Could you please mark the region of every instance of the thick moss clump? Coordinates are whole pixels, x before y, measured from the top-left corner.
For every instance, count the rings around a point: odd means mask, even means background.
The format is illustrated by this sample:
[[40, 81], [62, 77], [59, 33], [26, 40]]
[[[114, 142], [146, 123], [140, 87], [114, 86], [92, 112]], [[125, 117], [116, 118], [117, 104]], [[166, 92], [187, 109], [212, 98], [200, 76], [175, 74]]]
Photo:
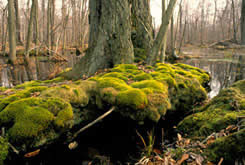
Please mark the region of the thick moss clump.
[[245, 137], [244, 124], [239, 118], [245, 115], [245, 108], [244, 104], [245, 100], [245, 89], [244, 91], [245, 84], [245, 80], [241, 81], [237, 82], [230, 87], [221, 91], [219, 95], [214, 98], [208, 103], [197, 109], [196, 109], [195, 113], [187, 117], [179, 123], [178, 128], [180, 131], [186, 134], [191, 137], [194, 137], [199, 139], [203, 139], [210, 135], [214, 133], [224, 132], [229, 126], [234, 125], [241, 126], [241, 130], [236, 130], [230, 133], [229, 136], [221, 137], [217, 138], [214, 143], [208, 146], [205, 152], [209, 159], [214, 162], [218, 162], [222, 156], [225, 164], [234, 164], [235, 160], [240, 160], [245, 154], [245, 145], [244, 141]]
[[148, 102], [146, 94], [142, 91], [138, 89], [128, 89], [130, 90], [123, 91], [118, 94], [116, 99], [119, 106], [121, 105], [124, 106], [128, 106], [134, 109], [143, 109], [147, 106]]
[[27, 87], [27, 88], [23, 90], [17, 91], [13, 94], [5, 97], [0, 100], [0, 112], [9, 104], [12, 102], [25, 98], [32, 97], [30, 96], [34, 93], [43, 91], [47, 89], [47, 87], [42, 86], [38, 86], [36, 87]]
[[0, 165], [4, 165], [4, 163], [3, 163], [6, 158], [7, 158], [9, 145], [8, 146], [8, 141], [4, 138], [0, 136]]
[[90, 96], [90, 92], [95, 88], [95, 82], [91, 81], [84, 81], [82, 82], [76, 82], [76, 84], [73, 84], [63, 85], [51, 88], [46, 90], [41, 93], [41, 97], [42, 97], [61, 98], [70, 103], [74, 106], [79, 107], [77, 106], [83, 107], [87, 105], [89, 101]]
[[73, 118], [73, 114], [72, 107], [67, 103], [63, 100], [55, 98], [38, 98], [32, 97], [34, 98], [28, 98], [19, 100], [12, 103], [8, 105], [5, 109], [0, 112], [0, 125], [7, 126], [5, 127], [10, 127], [7, 132], [9, 135], [9, 140], [13, 142], [19, 142], [24, 139], [32, 139], [38, 136], [42, 133], [48, 129], [52, 129], [54, 128], [61, 129], [70, 127], [72, 123], [71, 122]]
[[198, 109], [197, 109], [196, 113], [187, 117], [181, 122], [180, 123], [178, 128], [182, 131], [186, 133], [191, 136], [207, 136], [214, 132], [217, 132], [225, 128], [230, 125], [238, 123], [237, 122], [237, 117], [245, 115], [245, 110], [243, 106], [245, 106], [243, 104], [245, 100], [245, 96], [243, 93], [244, 89], [239, 87], [238, 84], [245, 83], [245, 81], [241, 81], [241, 82], [236, 83], [231, 87], [227, 89], [222, 90], [219, 95], [214, 98], [207, 104]]
[[[203, 71], [196, 73], [197, 68], [191, 67], [185, 70], [170, 64], [158, 64], [154, 67], [137, 66], [130, 64], [121, 64], [112, 69], [110, 73], [105, 73], [89, 79], [97, 82], [99, 97], [97, 97], [97, 102], [101, 108], [102, 102], [119, 105], [123, 109], [132, 109], [132, 114], [122, 111], [123, 115], [128, 114], [131, 118], [136, 119], [139, 114], [136, 115], [134, 110], [141, 110], [142, 114], [141, 115], [140, 120], [144, 120], [145, 117], [157, 122], [165, 113], [168, 109], [182, 111], [181, 113], [186, 113], [191, 110], [193, 105], [206, 99], [207, 98], [207, 94], [205, 90], [199, 82], [200, 81], [205, 81], [198, 77], [203, 73], [203, 77], [209, 77], [209, 75]], [[180, 71], [187, 73], [184, 75], [179, 74]]]
[[223, 157], [224, 159], [225, 164], [234, 164], [235, 160], [240, 160], [244, 159], [245, 151], [245, 131], [244, 129], [240, 131], [230, 135], [226, 137], [219, 138], [212, 144], [211, 144], [205, 152], [205, 153], [211, 161], [215, 162], [219, 162], [220, 158]]

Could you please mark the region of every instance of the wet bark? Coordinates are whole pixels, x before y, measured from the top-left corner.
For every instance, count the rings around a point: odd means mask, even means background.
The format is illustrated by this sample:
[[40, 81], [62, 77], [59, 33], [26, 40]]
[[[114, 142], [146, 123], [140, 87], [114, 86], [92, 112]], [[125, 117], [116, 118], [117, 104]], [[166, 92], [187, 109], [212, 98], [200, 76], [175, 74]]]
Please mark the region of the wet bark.
[[133, 51], [133, 45], [131, 39], [131, 18], [130, 5], [128, 0], [110, 0], [104, 1], [98, 0], [94, 0], [89, 2], [90, 14], [89, 19], [90, 25], [90, 29], [89, 48], [86, 54], [77, 65], [73, 69], [72, 73], [69, 73], [69, 77], [76, 78], [80, 78], [84, 75], [90, 76], [98, 70], [114, 66], [115, 64], [128, 63], [133, 63], [134, 56]]

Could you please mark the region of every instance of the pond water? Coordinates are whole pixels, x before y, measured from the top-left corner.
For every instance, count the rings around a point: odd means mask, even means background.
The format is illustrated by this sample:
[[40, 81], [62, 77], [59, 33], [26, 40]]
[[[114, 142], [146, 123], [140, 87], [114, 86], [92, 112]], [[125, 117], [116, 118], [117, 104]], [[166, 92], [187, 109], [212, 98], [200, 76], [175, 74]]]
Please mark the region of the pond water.
[[243, 55], [233, 55], [233, 56], [229, 58], [225, 58], [224, 56], [220, 55], [221, 56], [216, 56], [211, 58], [203, 57], [199, 59], [193, 59], [180, 61], [183, 63], [198, 67], [206, 71], [211, 74], [212, 79], [210, 83], [211, 91], [209, 94], [210, 99], [211, 98], [217, 95], [221, 89], [222, 89], [229, 86], [236, 81], [245, 79], [245, 56]]
[[74, 55], [69, 55], [68, 57], [67, 55], [68, 62], [52, 62], [48, 60], [48, 57], [31, 57], [30, 59], [30, 63], [29, 67], [28, 67], [24, 65], [20, 65], [14, 66], [6, 65], [7, 59], [7, 58], [0, 57], [0, 86], [9, 87], [11, 87], [18, 84], [21, 84], [27, 81], [34, 80], [44, 80], [52, 78], [56, 75], [61, 71], [67, 68], [70, 68], [74, 66], [79, 59], [80, 58]]
[[[50, 62], [47, 57], [31, 57], [31, 64], [29, 68], [25, 67], [24, 65], [20, 65], [13, 67], [6, 65], [7, 58], [0, 57], [0, 86], [11, 87], [17, 84], [20, 84], [26, 81], [33, 80], [43, 80], [52, 78], [58, 73], [64, 69], [72, 67], [78, 62], [80, 58], [72, 55], [67, 56], [68, 62], [58, 63]], [[214, 56], [201, 56], [201, 58], [197, 59], [182, 60], [180, 62], [188, 64], [203, 69], [211, 74], [212, 78], [210, 85], [211, 87], [211, 91], [208, 96], [211, 98], [217, 95], [221, 89], [225, 88], [233, 83], [238, 80], [245, 79], [245, 56], [234, 55], [230, 58], [226, 58], [221, 55], [216, 55]]]

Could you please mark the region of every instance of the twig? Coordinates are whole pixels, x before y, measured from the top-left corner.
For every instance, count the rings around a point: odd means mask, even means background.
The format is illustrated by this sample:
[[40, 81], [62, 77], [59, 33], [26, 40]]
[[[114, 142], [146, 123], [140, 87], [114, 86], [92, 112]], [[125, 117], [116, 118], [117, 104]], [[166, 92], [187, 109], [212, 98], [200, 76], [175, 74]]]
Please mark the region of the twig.
[[77, 137], [80, 133], [84, 131], [98, 122], [107, 116], [115, 110], [116, 108], [114, 105], [112, 108], [101, 116], [99, 117], [95, 120], [79, 130], [74, 134], [70, 140], [72, 141], [73, 139]]
[[8, 144], [13, 151], [17, 154], [19, 154], [19, 152], [12, 144], [8, 143]]

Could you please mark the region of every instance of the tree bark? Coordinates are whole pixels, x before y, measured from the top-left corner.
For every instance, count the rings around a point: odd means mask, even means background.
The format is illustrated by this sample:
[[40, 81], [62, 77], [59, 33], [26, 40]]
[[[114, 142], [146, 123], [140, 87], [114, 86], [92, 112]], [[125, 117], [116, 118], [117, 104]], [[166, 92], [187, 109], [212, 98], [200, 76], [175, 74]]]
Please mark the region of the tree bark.
[[242, 4], [241, 17], [241, 44], [244, 45], [245, 45], [245, 0], [242, 0]]
[[131, 39], [131, 22], [130, 5], [128, 0], [108, 0], [104, 1], [98, 0], [89, 1], [90, 14], [89, 18], [90, 26], [90, 31], [89, 48], [85, 56], [81, 60], [74, 68], [73, 70], [68, 76], [74, 78], [80, 78], [84, 75], [90, 76], [95, 73], [98, 69], [102, 69], [112, 67], [117, 64], [128, 63], [133, 63], [134, 56], [133, 51], [133, 45]]
[[14, 15], [14, 0], [8, 0], [8, 21], [9, 37], [9, 50], [10, 48], [9, 55], [9, 60], [13, 63], [15, 63], [16, 59], [16, 27]]
[[28, 61], [29, 58], [29, 51], [32, 39], [33, 27], [34, 19], [35, 11], [35, 7], [37, 3], [37, 0], [32, 0], [32, 5], [30, 15], [28, 30], [27, 39], [26, 43], [25, 56]]
[[232, 12], [233, 26], [233, 38], [235, 42], [237, 41], [236, 34], [237, 36], [236, 27], [236, 20], [235, 11], [235, 7], [234, 0], [230, 1], [232, 2]]
[[152, 17], [150, 11], [150, 1], [148, 0], [133, 0], [131, 1], [132, 5], [131, 11], [132, 13], [132, 41], [135, 48], [141, 48], [146, 50], [147, 52], [152, 47], [153, 43], [153, 32]]
[[147, 63], [148, 65], [152, 65], [156, 63], [156, 60], [158, 55], [161, 48], [162, 42], [163, 44], [164, 36], [166, 35], [169, 23], [170, 20], [173, 14], [174, 8], [177, 0], [170, 0], [166, 13], [164, 20], [161, 25], [159, 32], [153, 44], [153, 46], [147, 59]]
[[16, 27], [16, 36], [17, 44], [19, 45], [23, 45], [21, 38], [21, 29], [20, 22], [19, 9], [19, 5], [18, 1], [20, 0], [14, 0], [15, 13]]
[[[166, 35], [164, 37], [161, 50], [160, 57], [160, 62], [162, 62], [162, 64], [165, 60], [166, 53], [167, 39], [167, 32]], [[166, 9], [166, 0], [162, 0], [162, 22], [164, 22], [164, 20]]]

